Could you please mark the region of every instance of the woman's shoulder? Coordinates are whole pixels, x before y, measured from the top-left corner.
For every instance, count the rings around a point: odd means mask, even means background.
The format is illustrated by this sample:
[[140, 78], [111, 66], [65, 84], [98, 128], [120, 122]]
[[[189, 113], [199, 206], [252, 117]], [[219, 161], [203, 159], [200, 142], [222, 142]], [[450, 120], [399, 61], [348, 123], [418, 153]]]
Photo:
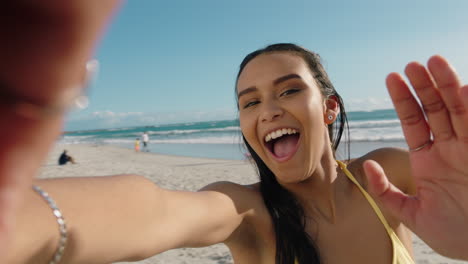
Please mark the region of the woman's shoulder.
[[251, 184], [244, 185], [237, 183], [229, 181], [217, 181], [219, 182], [214, 182], [207, 185], [201, 189], [199, 190], [204, 190], [223, 191], [221, 192], [228, 191], [242, 192], [251, 193], [259, 193], [259, 188], [260, 184], [259, 182]]
[[369, 160], [373, 160], [380, 164], [384, 171], [389, 181], [405, 193], [414, 193], [414, 183], [412, 179], [409, 158], [409, 154], [407, 150], [398, 148], [379, 148], [355, 159], [350, 160], [348, 164], [349, 169], [363, 186], [365, 189], [367, 186], [367, 180], [363, 168], [364, 161]]
[[204, 187], [199, 191], [213, 191], [222, 193], [230, 197], [236, 207], [242, 210], [251, 210], [247, 215], [253, 214], [264, 206], [263, 200], [260, 191], [260, 183], [256, 183], [245, 185], [240, 184], [228, 181], [220, 181], [218, 182], [214, 182]]
[[260, 190], [260, 183], [256, 183], [244, 185], [227, 181], [222, 181], [210, 184], [204, 187], [201, 191], [211, 191], [222, 192], [230, 197], [238, 211], [246, 214], [242, 222], [238, 227], [224, 243], [230, 247], [238, 247], [241, 245], [249, 245], [253, 247], [257, 245], [254, 238], [265, 237], [271, 223], [269, 214], [262, 197]]

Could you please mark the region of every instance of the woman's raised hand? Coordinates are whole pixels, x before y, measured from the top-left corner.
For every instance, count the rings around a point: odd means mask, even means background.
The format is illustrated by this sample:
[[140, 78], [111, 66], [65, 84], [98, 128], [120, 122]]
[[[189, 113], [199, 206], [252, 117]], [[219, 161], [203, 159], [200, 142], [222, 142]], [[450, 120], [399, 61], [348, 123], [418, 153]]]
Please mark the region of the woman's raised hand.
[[409, 196], [403, 193], [389, 182], [380, 166], [374, 161], [365, 161], [364, 166], [369, 183], [369, 189], [372, 194], [383, 203], [385, 207], [436, 251], [449, 257], [468, 260], [468, 191], [468, 85], [463, 86], [452, 66], [442, 56], [433, 56], [428, 62], [427, 67], [414, 62], [407, 65], [405, 72], [418, 99], [412, 94], [408, 85], [398, 73], [392, 73], [387, 78], [387, 86], [401, 124], [409, 149], [412, 176], [416, 185], [417, 191], [416, 196]]

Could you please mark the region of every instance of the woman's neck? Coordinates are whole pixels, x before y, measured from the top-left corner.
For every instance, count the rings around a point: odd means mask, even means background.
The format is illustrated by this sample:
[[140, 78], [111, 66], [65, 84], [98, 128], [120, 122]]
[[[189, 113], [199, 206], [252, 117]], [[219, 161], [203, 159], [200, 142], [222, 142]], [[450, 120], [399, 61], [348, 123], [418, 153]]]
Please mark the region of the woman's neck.
[[305, 180], [301, 182], [292, 184], [288, 184], [284, 186], [286, 188], [295, 195], [303, 207], [306, 215], [313, 215], [314, 218], [321, 217], [328, 222], [334, 223], [336, 219], [336, 209], [338, 182], [339, 169], [331, 148], [328, 148], [317, 163], [310, 176]]

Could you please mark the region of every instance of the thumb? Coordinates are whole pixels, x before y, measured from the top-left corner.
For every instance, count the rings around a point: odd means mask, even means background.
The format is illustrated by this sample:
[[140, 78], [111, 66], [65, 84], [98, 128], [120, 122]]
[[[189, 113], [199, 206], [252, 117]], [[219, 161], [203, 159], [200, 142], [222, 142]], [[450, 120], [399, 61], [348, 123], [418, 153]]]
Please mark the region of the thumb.
[[369, 193], [385, 207], [393, 216], [397, 218], [407, 226], [410, 228], [414, 227], [415, 217], [419, 203], [419, 201], [415, 197], [409, 196], [404, 193], [396, 187], [390, 182], [388, 180], [382, 167], [376, 162], [372, 160], [366, 160], [363, 164], [364, 171], [368, 182], [368, 187]]

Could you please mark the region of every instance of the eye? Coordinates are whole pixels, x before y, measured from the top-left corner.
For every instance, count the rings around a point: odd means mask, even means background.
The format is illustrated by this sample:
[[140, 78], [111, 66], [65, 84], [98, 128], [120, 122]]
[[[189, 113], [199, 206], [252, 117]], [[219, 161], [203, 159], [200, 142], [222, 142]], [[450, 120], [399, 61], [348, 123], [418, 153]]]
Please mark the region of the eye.
[[251, 101], [247, 103], [242, 107], [245, 109], [249, 107], [253, 106], [259, 103], [259, 101]]
[[280, 96], [285, 96], [293, 94], [298, 92], [301, 90], [298, 88], [291, 88], [289, 89], [288, 89], [280, 94]]

